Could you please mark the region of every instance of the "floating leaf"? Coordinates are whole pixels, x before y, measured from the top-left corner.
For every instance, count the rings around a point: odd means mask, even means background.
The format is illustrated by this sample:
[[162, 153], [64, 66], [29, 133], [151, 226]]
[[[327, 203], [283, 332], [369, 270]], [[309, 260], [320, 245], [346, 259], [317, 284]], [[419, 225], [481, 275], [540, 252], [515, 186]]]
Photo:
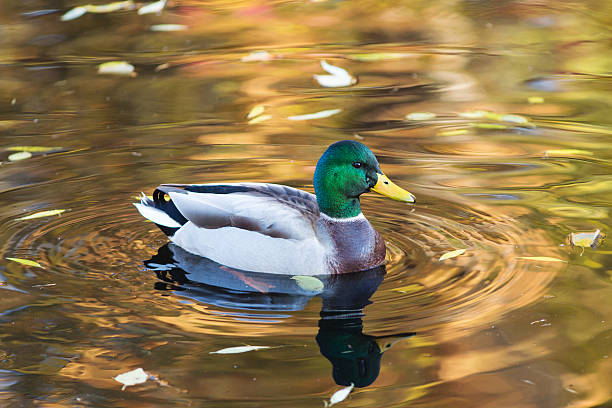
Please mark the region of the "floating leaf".
[[262, 115], [255, 117], [247, 122], [249, 123], [247, 124], [255, 124], [263, 122], [268, 120], [272, 118], [272, 116], [270, 115]]
[[600, 243], [605, 239], [605, 235], [598, 228], [595, 232], [573, 233], [570, 234], [570, 242], [572, 246], [578, 246], [583, 248], [590, 247], [595, 250], [596, 250]]
[[113, 379], [115, 380], [123, 385], [122, 390], [125, 390], [126, 387], [135, 385], [140, 384], [146, 382], [149, 376], [142, 368], [140, 368], [124, 373], [118, 375]]
[[539, 96], [531, 96], [527, 98], [528, 103], [533, 104], [537, 104], [544, 103], [544, 98]]
[[408, 114], [404, 117], [408, 120], [419, 121], [423, 121], [432, 119], [436, 117], [436, 113], [426, 112], [415, 112]]
[[128, 10], [133, 8], [134, 4], [132, 0], [125, 0], [127, 1], [122, 1], [101, 5], [89, 5], [85, 6], [88, 12], [93, 13], [108, 13], [121, 10]]
[[32, 156], [33, 155], [29, 152], [25, 151], [21, 151], [12, 154], [8, 156], [8, 160], [11, 161], [18, 161], [31, 158]]
[[323, 291], [324, 287], [324, 283], [316, 277], [310, 276], [293, 276], [291, 279], [296, 281], [299, 287], [306, 291], [315, 292], [319, 293]]
[[123, 75], [135, 76], [134, 66], [125, 61], [113, 61], [109, 62], [103, 63], [98, 66], [98, 74], [102, 74]]
[[358, 61], [368, 62], [390, 60], [399, 59], [404, 57], [409, 54], [399, 53], [389, 53], [381, 52], [379, 53], [371, 53], [355, 54], [349, 55], [349, 58]]
[[517, 257], [517, 259], [530, 260], [538, 261], [551, 262], [562, 262], [567, 263], [567, 261], [556, 258], [551, 257], [539, 256], [529, 256], [525, 257]]
[[38, 262], [30, 260], [18, 258], [13, 258], [7, 257], [6, 259], [11, 261], [16, 262], [23, 265], [37, 267], [45, 269], [38, 263]]
[[211, 352], [208, 353], [210, 354], [235, 354], [266, 349], [268, 349], [273, 348], [270, 346], [239, 346], [235, 347], [231, 347]]
[[34, 146], [14, 146], [6, 148], [7, 151], [40, 152], [45, 152], [63, 149], [60, 147], [54, 147]]
[[324, 403], [325, 407], [330, 407], [336, 404], [345, 400], [353, 389], [355, 384], [351, 383], [351, 385], [335, 392], [330, 399], [329, 403], [325, 400]]
[[469, 125], [476, 128], [489, 129], [498, 129], [496, 130], [502, 129], [506, 129], [509, 127], [508, 126], [500, 124], [486, 123], [469, 123]]
[[482, 110], [478, 110], [476, 111], [462, 112], [457, 114], [460, 117], [470, 119], [481, 119], [486, 118], [486, 117], [489, 113], [489, 112]]
[[310, 114], [291, 116], [287, 118], [288, 120], [297, 121], [309, 120], [325, 118], [332, 116], [342, 111], [342, 109], [332, 109], [330, 110], [326, 110]]
[[242, 57], [241, 60], [242, 62], [267, 61], [274, 59], [273, 55], [266, 51], [254, 51], [247, 55]]
[[150, 31], [160, 32], [170, 32], [183, 31], [189, 28], [188, 27], [188, 26], [180, 24], [159, 24], [150, 26]]
[[555, 156], [560, 156], [564, 157], [578, 155], [583, 155], [592, 156], [593, 152], [577, 149], [551, 149], [546, 151], [545, 150], [544, 157]]
[[138, 10], [138, 14], [141, 15], [153, 13], [158, 13], [162, 11], [166, 4], [166, 0], [158, 0], [158, 1], [144, 5]]
[[262, 114], [265, 110], [265, 106], [263, 105], [255, 105], [248, 114], [247, 117], [247, 119], [251, 119]]
[[440, 255], [439, 261], [441, 261], [459, 256], [466, 252], [466, 249], [459, 249], [445, 253], [441, 256]]
[[87, 7], [83, 6], [79, 6], [72, 9], [67, 12], [61, 16], [60, 20], [63, 21], [68, 21], [76, 19], [87, 13]]
[[505, 122], [520, 124], [528, 124], [529, 120], [526, 118], [522, 116], [513, 114], [506, 114], [499, 116], [499, 120]]
[[465, 129], [452, 129], [454, 130], [449, 130], [441, 131], [436, 135], [440, 136], [455, 136], [464, 135], [469, 133], [469, 130]]
[[55, 210], [49, 210], [35, 213], [28, 216], [21, 217], [16, 219], [17, 220], [28, 220], [46, 217], [53, 216], [61, 214], [67, 210], [63, 209], [57, 209]]
[[331, 75], [318, 75], [316, 74], [313, 76], [318, 83], [323, 87], [344, 87], [349, 86], [356, 83], [356, 78], [352, 77], [347, 71], [342, 68], [334, 66], [328, 63], [324, 60], [321, 61], [321, 67]]

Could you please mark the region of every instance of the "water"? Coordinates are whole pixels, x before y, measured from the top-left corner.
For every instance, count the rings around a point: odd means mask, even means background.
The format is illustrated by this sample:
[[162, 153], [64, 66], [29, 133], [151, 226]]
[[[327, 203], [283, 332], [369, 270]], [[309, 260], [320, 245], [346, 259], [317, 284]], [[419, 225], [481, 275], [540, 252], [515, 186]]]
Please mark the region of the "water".
[[[610, 243], [604, 240], [597, 250], [570, 247], [568, 237], [573, 232], [610, 231], [611, 173], [610, 3], [441, 2], [173, 2], [160, 14], [137, 15], [135, 10], [83, 16], [63, 23], [59, 16], [78, 3], [32, 1], [0, 4], [0, 91], [2, 255], [39, 262], [40, 268], [5, 260], [0, 266], [0, 398], [2, 406], [86, 407], [161, 406], [316, 407], [350, 381], [358, 385], [342, 406], [509, 407], [609, 406], [612, 402]], [[362, 198], [364, 212], [388, 243], [387, 268], [335, 280], [321, 277], [327, 287], [320, 297], [299, 289], [290, 279], [235, 274], [208, 264], [198, 283], [180, 281], [197, 276], [202, 264], [175, 253], [184, 269], [152, 270], [143, 263], [168, 261], [165, 236], [132, 208], [134, 197], [164, 182], [273, 181], [312, 191], [314, 164], [327, 145], [341, 139], [358, 139], [372, 148], [389, 178], [417, 195], [418, 205], [410, 206], [371, 195]], [[320, 88], [312, 79], [322, 59], [348, 70], [359, 82], [346, 88]], [[134, 65], [137, 76], [96, 75], [99, 63], [125, 60]], [[141, 367], [156, 378], [123, 390], [113, 376]], [[20, 161], [8, 161], [14, 146], [42, 146], [54, 148]], [[295, 122], [286, 117], [339, 108], [343, 111], [328, 118]], [[249, 345], [273, 348], [239, 354], [209, 354], [219, 349]], [[510, 117], [468, 118], [478, 110], [522, 116], [528, 123]], [[66, 209], [61, 215], [30, 220], [16, 218], [52, 209]], [[151, 24], [187, 25], [182, 32], [151, 32]], [[264, 117], [249, 125], [247, 115], [255, 105], [265, 105]], [[463, 247], [466, 254], [440, 262], [441, 254]], [[407, 121], [406, 114], [432, 111], [437, 116]], [[550, 257], [563, 262], [523, 258]]]

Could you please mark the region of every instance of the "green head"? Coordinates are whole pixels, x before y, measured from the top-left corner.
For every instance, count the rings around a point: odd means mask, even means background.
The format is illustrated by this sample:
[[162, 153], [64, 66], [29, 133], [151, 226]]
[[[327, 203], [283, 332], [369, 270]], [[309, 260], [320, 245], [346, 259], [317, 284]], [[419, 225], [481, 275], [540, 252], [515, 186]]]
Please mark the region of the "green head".
[[414, 202], [414, 196], [391, 182], [383, 173], [375, 156], [368, 147], [359, 142], [346, 140], [332, 144], [325, 152], [317, 163], [313, 181], [319, 207], [321, 212], [333, 218], [346, 218], [359, 215], [361, 211], [359, 199], [359, 195], [373, 190], [387, 196], [401, 201]]

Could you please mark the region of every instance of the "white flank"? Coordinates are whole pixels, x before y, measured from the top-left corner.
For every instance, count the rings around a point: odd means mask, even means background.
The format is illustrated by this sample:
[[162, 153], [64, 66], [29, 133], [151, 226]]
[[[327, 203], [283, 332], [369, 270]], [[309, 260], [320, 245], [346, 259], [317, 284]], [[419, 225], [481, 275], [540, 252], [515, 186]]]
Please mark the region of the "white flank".
[[146, 382], [149, 376], [142, 368], [140, 368], [118, 375], [113, 379], [123, 384], [122, 390], [125, 390], [125, 387], [140, 384]]
[[322, 87], [344, 87], [349, 86], [355, 83], [356, 79], [350, 75], [347, 71], [342, 68], [328, 64], [325, 60], [321, 60], [321, 65], [324, 70], [331, 75], [315, 75], [313, 76]]
[[209, 352], [209, 354], [235, 354], [242, 353], [246, 352], [272, 348], [271, 346], [238, 346], [236, 347], [231, 347], [222, 349], [217, 351]]
[[325, 407], [329, 407], [346, 399], [354, 387], [354, 386], [353, 382], [349, 387], [347, 387], [335, 392], [330, 399], [329, 403], [328, 404], [325, 400]]
[[291, 116], [286, 119], [296, 121], [300, 121], [317, 119], [326, 118], [334, 115], [342, 111], [342, 109], [333, 109], [329, 110], [325, 110], [310, 114]]
[[161, 210], [138, 203], [133, 203], [142, 216], [155, 223], [164, 226], [172, 228], [180, 228], [181, 225]]

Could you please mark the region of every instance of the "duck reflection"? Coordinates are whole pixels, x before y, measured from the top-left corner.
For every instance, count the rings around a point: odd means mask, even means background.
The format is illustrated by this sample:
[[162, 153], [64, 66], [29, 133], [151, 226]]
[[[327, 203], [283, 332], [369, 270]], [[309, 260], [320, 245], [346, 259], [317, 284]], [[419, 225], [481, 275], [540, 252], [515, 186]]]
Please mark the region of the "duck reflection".
[[323, 289], [316, 289], [288, 275], [256, 273], [232, 269], [185, 251], [171, 242], [161, 247], [156, 255], [144, 263], [148, 268], [154, 270], [159, 280], [154, 287], [159, 290], [180, 291], [182, 295], [203, 303], [240, 310], [285, 312], [302, 310], [315, 295], [322, 297], [322, 309], [320, 313], [319, 330], [316, 338], [321, 354], [331, 362], [333, 378], [338, 385], [348, 385], [353, 384], [357, 387], [366, 387], [375, 381], [379, 373], [382, 354], [394, 344], [416, 333], [405, 333], [389, 336], [373, 336], [363, 333], [363, 308], [371, 303], [370, 298], [382, 282], [386, 272], [384, 266], [349, 274], [316, 276], [323, 285]]

